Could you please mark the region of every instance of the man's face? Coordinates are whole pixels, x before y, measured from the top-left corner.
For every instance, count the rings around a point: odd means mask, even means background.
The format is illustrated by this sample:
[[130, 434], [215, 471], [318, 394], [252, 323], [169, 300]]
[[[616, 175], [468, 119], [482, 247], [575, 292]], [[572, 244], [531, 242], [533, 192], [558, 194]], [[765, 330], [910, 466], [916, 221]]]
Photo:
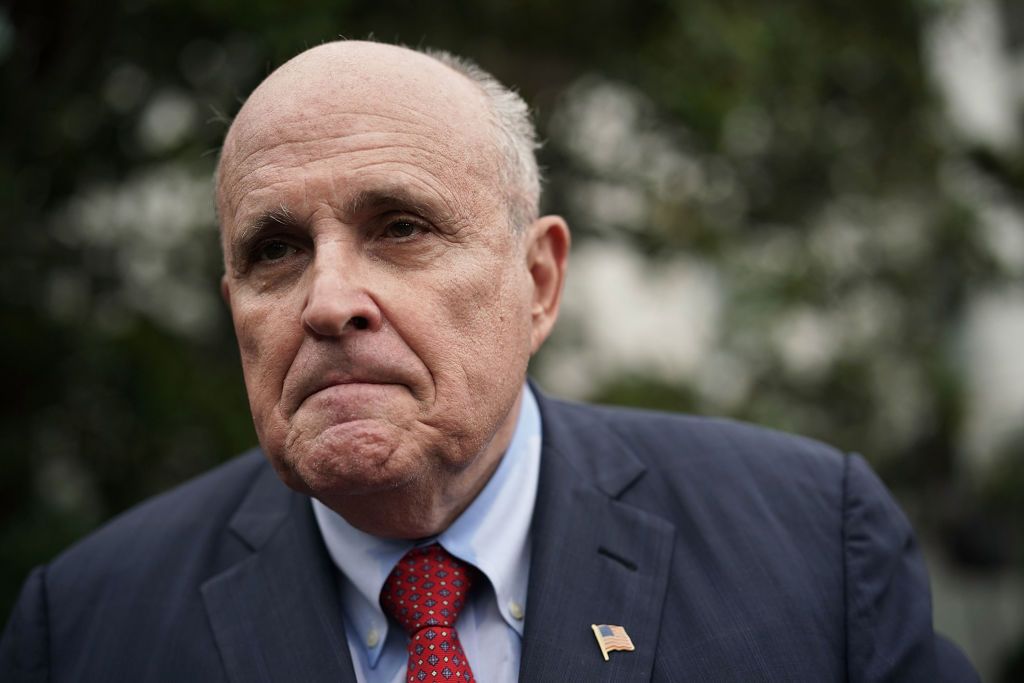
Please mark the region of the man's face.
[[535, 287], [528, 261], [532, 238], [509, 229], [503, 188], [496, 184], [498, 160], [482, 97], [472, 84], [437, 64], [389, 65], [379, 54], [373, 67], [334, 65], [325, 76], [317, 64], [287, 65], [256, 91], [237, 119], [225, 144], [218, 195], [225, 253], [224, 293], [230, 305], [259, 441], [287, 484], [336, 503], [343, 498], [449, 481], [468, 469], [496, 438], [509, 431], [530, 354], [547, 333], [536, 329]]

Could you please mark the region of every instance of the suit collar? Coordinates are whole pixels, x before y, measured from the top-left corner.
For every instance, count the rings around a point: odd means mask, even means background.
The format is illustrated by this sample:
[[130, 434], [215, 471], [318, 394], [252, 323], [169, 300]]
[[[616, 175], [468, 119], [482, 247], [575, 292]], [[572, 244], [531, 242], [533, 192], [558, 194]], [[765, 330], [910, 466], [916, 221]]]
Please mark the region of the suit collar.
[[531, 384], [541, 410], [543, 429], [543, 451], [551, 454], [547, 459], [558, 458], [578, 472], [583, 481], [598, 489], [611, 498], [617, 498], [646, 474], [646, 467], [634, 454], [632, 445], [611, 428], [607, 422], [601, 420], [593, 407], [547, 398], [536, 386]]
[[[653, 668], [653, 657], [659, 633], [662, 605], [667, 587], [675, 528], [668, 521], [618, 500], [644, 476], [645, 467], [626, 442], [593, 409], [546, 399], [537, 391], [544, 427], [541, 478], [532, 531], [533, 552], [520, 674], [521, 681], [550, 680], [650, 680]], [[624, 626], [637, 648], [634, 652], [612, 653], [605, 663], [590, 627], [597, 622]]]
[[228, 527], [252, 551], [259, 551], [287, 519], [292, 511], [292, 505], [295, 494], [282, 483], [268, 464], [261, 468], [247, 494], [230, 520]]
[[269, 466], [263, 468], [228, 526], [251, 552], [241, 560], [205, 582], [200, 589], [229, 680], [239, 683], [289, 680], [342, 682], [355, 680], [341, 616], [335, 570], [328, 558], [314, 521], [308, 498], [288, 490]]

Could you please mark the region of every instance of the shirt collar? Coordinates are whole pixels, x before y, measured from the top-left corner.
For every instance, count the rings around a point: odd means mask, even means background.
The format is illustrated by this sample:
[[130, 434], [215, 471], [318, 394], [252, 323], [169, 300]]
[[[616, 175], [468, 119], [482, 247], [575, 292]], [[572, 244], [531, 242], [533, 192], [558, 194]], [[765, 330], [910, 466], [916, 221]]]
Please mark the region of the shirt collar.
[[[421, 545], [437, 541], [450, 553], [480, 569], [491, 583], [503, 620], [522, 637], [530, 557], [529, 529], [535, 502], [539, 474], [541, 443], [541, 417], [536, 401], [528, 385], [524, 385], [520, 411], [510, 445], [489, 481], [465, 511], [438, 538], [423, 540]], [[371, 668], [377, 664], [390, 625], [378, 602], [384, 582], [396, 563], [415, 543], [410, 541], [379, 538], [358, 530], [316, 499], [312, 499], [313, 511], [329, 554], [342, 574], [341, 589], [342, 607], [346, 617], [361, 635]]]

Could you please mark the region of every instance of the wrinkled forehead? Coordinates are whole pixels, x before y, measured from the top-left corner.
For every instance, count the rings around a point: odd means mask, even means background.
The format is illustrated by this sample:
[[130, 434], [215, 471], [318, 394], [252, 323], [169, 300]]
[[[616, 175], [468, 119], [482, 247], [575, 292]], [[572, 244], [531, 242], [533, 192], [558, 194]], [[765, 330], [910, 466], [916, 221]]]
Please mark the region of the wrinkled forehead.
[[397, 133], [428, 143], [440, 154], [449, 156], [454, 165], [469, 168], [498, 163], [492, 116], [485, 95], [469, 79], [428, 56], [395, 46], [351, 42], [324, 45], [303, 53], [271, 74], [250, 96], [229, 129], [223, 146], [218, 174], [218, 205], [222, 204], [225, 188], [257, 162], [261, 153], [285, 145], [344, 137], [363, 136], [367, 144], [374, 144], [374, 134]]

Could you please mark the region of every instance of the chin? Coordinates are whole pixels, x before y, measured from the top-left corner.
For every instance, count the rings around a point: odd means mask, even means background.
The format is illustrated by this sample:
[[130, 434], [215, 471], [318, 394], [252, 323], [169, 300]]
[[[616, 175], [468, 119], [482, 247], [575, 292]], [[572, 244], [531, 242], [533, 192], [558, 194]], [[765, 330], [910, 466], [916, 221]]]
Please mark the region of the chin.
[[321, 498], [370, 494], [398, 489], [414, 481], [425, 464], [425, 456], [403, 441], [403, 431], [393, 425], [373, 420], [359, 420], [327, 428], [312, 440], [303, 444], [293, 442], [281, 458], [273, 458], [275, 466], [285, 483], [295, 490]]

